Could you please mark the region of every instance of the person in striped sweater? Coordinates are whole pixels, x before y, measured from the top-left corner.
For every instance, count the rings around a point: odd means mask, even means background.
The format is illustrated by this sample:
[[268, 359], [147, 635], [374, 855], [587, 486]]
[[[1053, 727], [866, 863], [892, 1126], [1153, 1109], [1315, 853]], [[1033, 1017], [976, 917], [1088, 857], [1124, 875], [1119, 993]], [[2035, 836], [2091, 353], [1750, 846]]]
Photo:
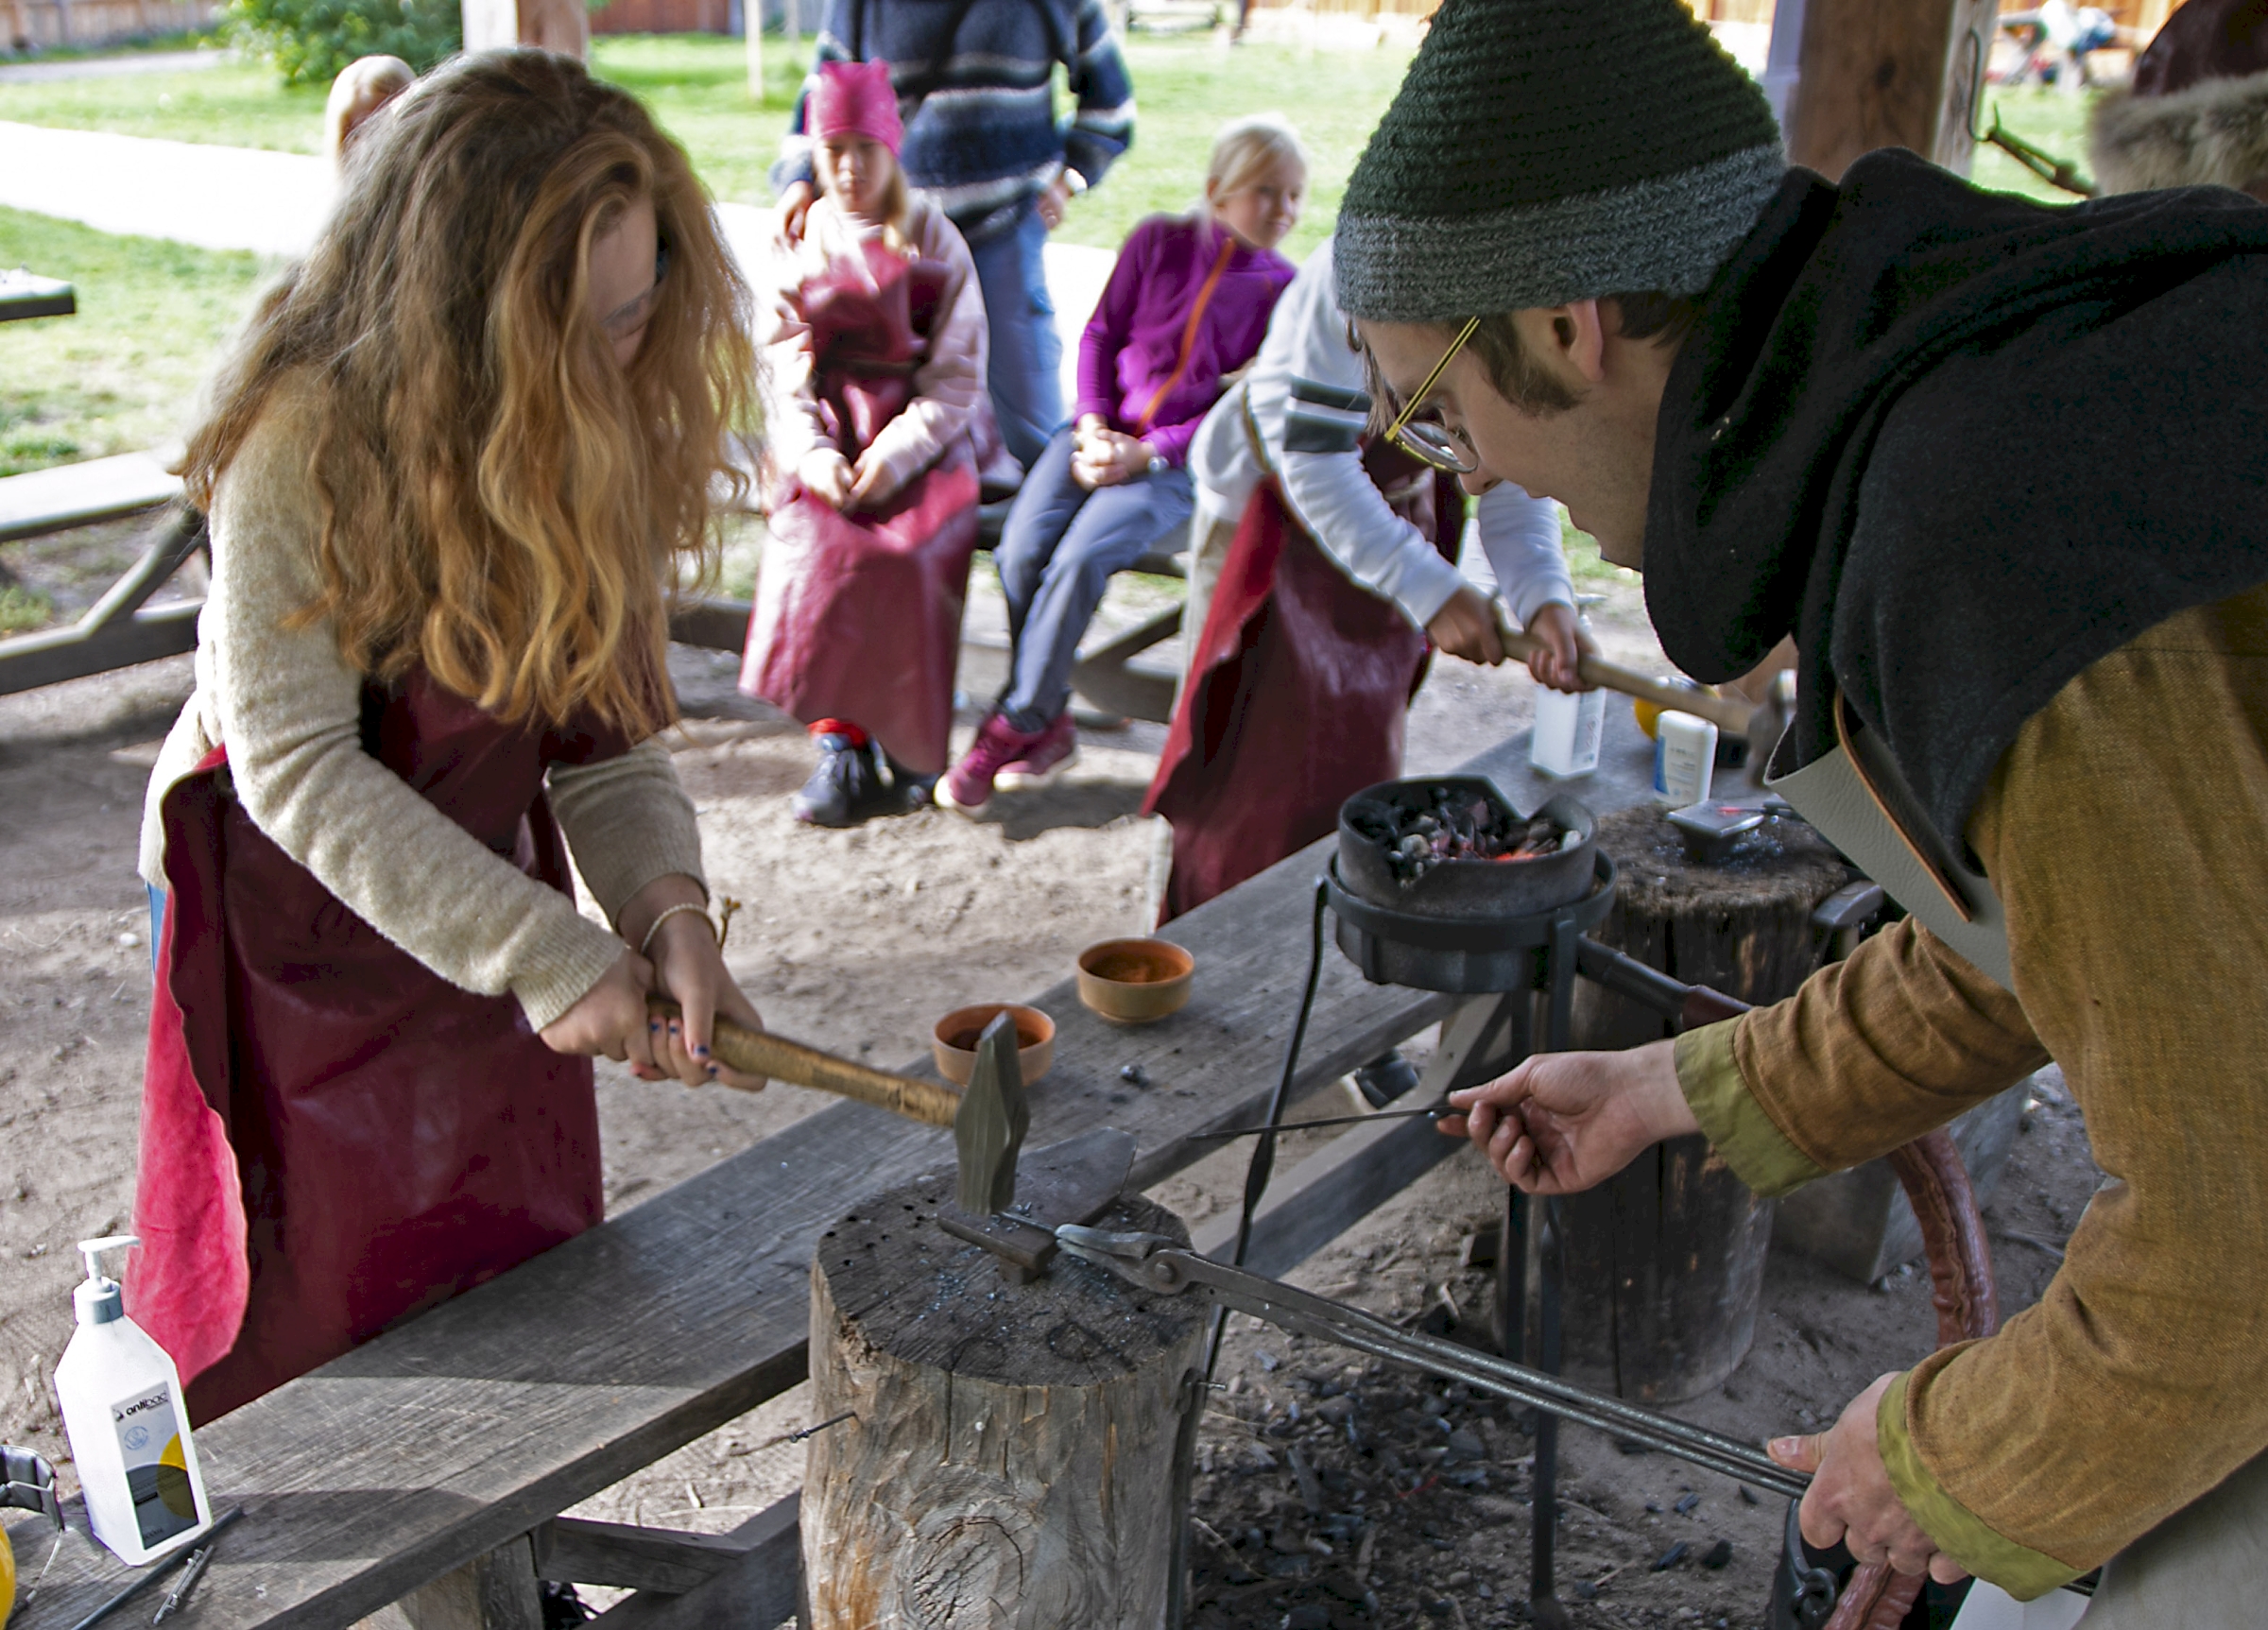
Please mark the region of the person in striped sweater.
[[[800, 238], [803, 215], [815, 197], [807, 106], [821, 65], [829, 61], [888, 61], [905, 132], [901, 163], [908, 180], [936, 205], [969, 243], [991, 329], [988, 385], [1004, 440], [1020, 464], [1029, 468], [1062, 423], [1061, 347], [1040, 255], [1048, 232], [1060, 222], [1069, 197], [1094, 183], [1133, 141], [1134, 91], [1101, 0], [830, 0], [815, 58], [771, 179], [779, 192], [782, 231], [791, 243]], [[1060, 63], [1077, 109], [1068, 123], [1058, 123], [1050, 86]]]

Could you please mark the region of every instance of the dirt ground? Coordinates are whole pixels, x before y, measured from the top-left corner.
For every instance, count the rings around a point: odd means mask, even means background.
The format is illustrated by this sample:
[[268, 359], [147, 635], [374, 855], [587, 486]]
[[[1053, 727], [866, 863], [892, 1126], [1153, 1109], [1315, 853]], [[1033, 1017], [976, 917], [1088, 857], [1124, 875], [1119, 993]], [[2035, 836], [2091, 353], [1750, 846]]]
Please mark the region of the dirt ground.
[[[814, 1043], [891, 1063], [918, 1055], [932, 1016], [966, 1002], [1022, 995], [1061, 978], [1079, 945], [1147, 926], [1159, 833], [1136, 813], [1163, 732], [1145, 724], [1087, 733], [1078, 770], [1047, 792], [1008, 798], [976, 823], [933, 810], [840, 833], [797, 828], [785, 803], [809, 768], [800, 730], [733, 693], [729, 658], [679, 649], [675, 666], [689, 717], [675, 752], [700, 813], [713, 887], [743, 902], [729, 954], [770, 1023]], [[67, 1457], [47, 1381], [69, 1330], [74, 1242], [129, 1225], [149, 974], [146, 904], [133, 867], [143, 789], [155, 746], [188, 691], [186, 658], [0, 700], [0, 1431], [60, 1462]], [[1224, 1625], [1495, 1625], [1524, 1621], [1527, 1439], [1507, 1409], [1236, 1320], [1200, 1448], [1197, 1623]], [[1761, 1624], [1784, 1508], [1657, 1455], [1631, 1456], [1573, 1429], [1563, 1437], [1562, 1590], [1579, 1624]], [[1776, 1251], [1750, 1355], [1727, 1385], [1679, 1412], [1747, 1439], [1830, 1421], [1851, 1393], [1926, 1350], [1934, 1330], [1924, 1276], [1911, 1271], [1867, 1288]], [[1474, 1317], [1486, 1306], [1485, 1276], [1460, 1267], [1464, 1241], [1502, 1212], [1503, 1190], [1469, 1155], [1452, 1160], [1305, 1266], [1298, 1279], [1377, 1311], [1413, 1317], [1447, 1290]], [[781, 1088], [756, 1097], [644, 1085], [602, 1064], [599, 1086], [609, 1210], [624, 1210], [820, 1107], [816, 1095]], [[716, 1532], [734, 1526], [798, 1484], [803, 1450], [779, 1439], [808, 1418], [799, 1388], [586, 1502], [580, 1514]], [[2035, 1301], [2096, 1180], [2075, 1108], [2053, 1083], [2041, 1085], [1991, 1210], [2004, 1313]], [[1440, 662], [1412, 711], [1407, 762], [1413, 772], [1446, 768], [1521, 728], [1532, 710], [1525, 675]], [[1155, 1196], [1194, 1223], [1234, 1202], [1243, 1156], [1227, 1151], [1161, 1186]], [[62, 606], [83, 603], [106, 533], [10, 562]], [[998, 680], [1003, 627], [996, 590], [973, 592], [962, 689], [980, 697]], [[1659, 662], [1634, 591], [1618, 587], [1592, 611], [1610, 656]], [[1108, 626], [1122, 626], [1157, 600], [1158, 585], [1132, 583], [1113, 596]], [[1716, 1539], [1732, 1544], [1724, 1567], [1698, 1566]]]

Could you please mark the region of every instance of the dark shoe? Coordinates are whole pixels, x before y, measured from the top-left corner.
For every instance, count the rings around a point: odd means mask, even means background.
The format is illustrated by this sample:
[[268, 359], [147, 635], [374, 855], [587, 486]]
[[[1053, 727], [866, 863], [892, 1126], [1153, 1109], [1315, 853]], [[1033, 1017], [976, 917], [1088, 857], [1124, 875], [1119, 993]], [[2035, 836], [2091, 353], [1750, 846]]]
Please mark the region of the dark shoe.
[[934, 791], [939, 777], [937, 773], [920, 774], [902, 764], [885, 752], [884, 757], [889, 770], [894, 808], [902, 813], [916, 810], [930, 805], [934, 800]]
[[542, 1630], [570, 1630], [592, 1620], [595, 1615], [588, 1604], [584, 1603], [573, 1585], [547, 1581], [539, 1581]]
[[852, 827], [885, 809], [893, 797], [885, 784], [871, 743], [853, 746], [847, 737], [830, 732], [816, 738], [820, 760], [807, 782], [791, 799], [791, 813], [799, 822], [832, 828]]
[[1415, 1089], [1420, 1080], [1419, 1071], [1398, 1050], [1391, 1050], [1355, 1071], [1354, 1078], [1358, 1090], [1372, 1107], [1381, 1107]]

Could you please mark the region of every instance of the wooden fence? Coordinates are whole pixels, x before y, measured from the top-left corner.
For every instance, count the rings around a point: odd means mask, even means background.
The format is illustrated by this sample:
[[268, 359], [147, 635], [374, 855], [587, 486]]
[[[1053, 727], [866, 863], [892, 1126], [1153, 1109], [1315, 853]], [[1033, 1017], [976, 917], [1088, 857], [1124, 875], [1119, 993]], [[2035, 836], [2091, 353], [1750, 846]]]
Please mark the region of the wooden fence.
[[[733, 33], [741, 12], [731, 0], [609, 0], [604, 7], [589, 14], [593, 34], [702, 33]], [[821, 9], [821, 0], [805, 0], [805, 29], [815, 28]]]
[[217, 21], [221, 8], [218, 0], [0, 0], [0, 23], [5, 25], [7, 43], [16, 50], [69, 45], [87, 46], [210, 27]]

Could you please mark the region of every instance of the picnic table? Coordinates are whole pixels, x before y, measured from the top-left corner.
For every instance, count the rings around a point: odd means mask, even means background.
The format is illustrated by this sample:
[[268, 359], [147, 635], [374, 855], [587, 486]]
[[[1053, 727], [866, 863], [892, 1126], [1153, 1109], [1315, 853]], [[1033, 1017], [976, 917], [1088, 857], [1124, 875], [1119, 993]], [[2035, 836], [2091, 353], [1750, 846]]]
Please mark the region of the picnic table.
[[[348, 1625], [386, 1609], [382, 1623], [537, 1630], [537, 1577], [635, 1589], [595, 1621], [611, 1629], [777, 1624], [796, 1612], [798, 1544], [793, 1496], [729, 1535], [712, 1536], [560, 1518], [558, 1514], [793, 1386], [804, 1378], [814, 1240], [854, 1200], [953, 1161], [951, 1137], [861, 1105], [841, 1102], [201, 1429], [197, 1440], [215, 1510], [245, 1509], [177, 1623], [184, 1630]], [[1150, 1187], [1219, 1148], [1192, 1135], [1248, 1123], [1265, 1112], [1306, 973], [1314, 881], [1332, 849], [1327, 838], [1169, 925], [1168, 935], [1195, 953], [1197, 974], [1190, 1005], [1153, 1025], [1115, 1028], [1080, 1006], [1068, 978], [1032, 999], [1058, 1024], [1055, 1067], [1031, 1091], [1030, 1149], [1108, 1124], [1140, 1140], [1132, 1185]], [[1462, 1145], [1418, 1119], [1357, 1127], [1275, 1178], [1248, 1261], [1279, 1276]], [[1329, 949], [1292, 1096], [1306, 1097], [1456, 1009], [1460, 999], [1368, 984]], [[19, 1630], [66, 1630], [134, 1575], [88, 1538], [75, 1502], [74, 1530]], [[1599, 772], [1566, 788], [1601, 814], [1650, 797], [1650, 749], [1623, 700], [1612, 699]], [[1520, 808], [1533, 808], [1554, 786], [1529, 772], [1524, 730], [1464, 767], [1491, 777]], [[36, 1518], [14, 1513], [17, 1553], [36, 1565], [49, 1544]], [[1235, 1224], [1230, 1214], [1196, 1230], [1199, 1248], [1221, 1252]]]
[[19, 267], [0, 269], [0, 322], [76, 314], [75, 288], [70, 283], [40, 276]]
[[0, 479], [0, 545], [147, 512], [162, 511], [135, 562], [76, 623], [0, 641], [0, 695], [194, 650], [202, 598], [147, 604], [204, 543], [203, 517], [179, 502], [183, 485], [156, 453], [136, 453], [92, 459]]

